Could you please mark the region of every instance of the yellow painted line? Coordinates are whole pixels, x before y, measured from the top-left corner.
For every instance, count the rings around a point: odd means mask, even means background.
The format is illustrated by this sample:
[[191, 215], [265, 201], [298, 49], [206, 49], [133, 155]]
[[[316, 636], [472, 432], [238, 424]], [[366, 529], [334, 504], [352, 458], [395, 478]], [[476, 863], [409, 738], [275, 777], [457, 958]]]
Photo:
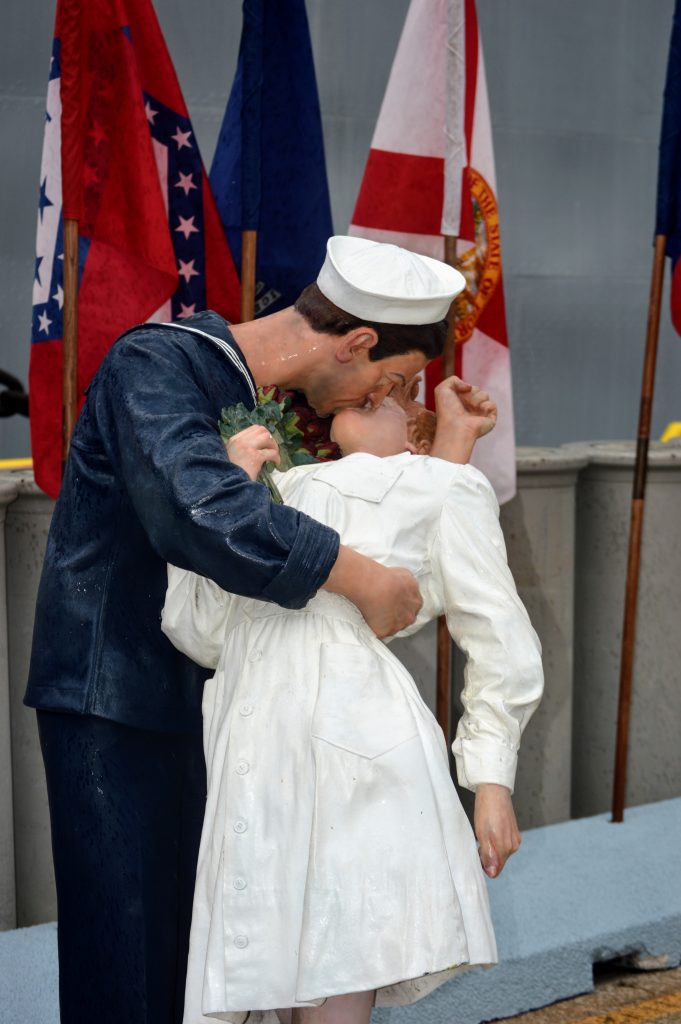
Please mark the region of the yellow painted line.
[[604, 1014], [590, 1016], [571, 1022], [571, 1024], [635, 1024], [639, 1022], [655, 1020], [669, 1015], [677, 1010], [681, 1010], [681, 992], [674, 992], [669, 994], [637, 1003], [628, 1005]]
[[32, 468], [33, 464], [33, 459], [28, 457], [26, 458], [0, 459], [0, 469], [17, 469]]
[[670, 422], [661, 436], [660, 441], [667, 442], [675, 438], [681, 437], [681, 421], [673, 421]]

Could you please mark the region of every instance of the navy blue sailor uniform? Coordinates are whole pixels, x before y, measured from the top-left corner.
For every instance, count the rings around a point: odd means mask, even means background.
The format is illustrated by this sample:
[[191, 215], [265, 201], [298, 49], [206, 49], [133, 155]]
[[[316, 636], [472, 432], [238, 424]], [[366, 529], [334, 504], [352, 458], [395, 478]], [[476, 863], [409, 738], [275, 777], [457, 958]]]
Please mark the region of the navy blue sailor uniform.
[[193, 885], [205, 796], [205, 776], [201, 740], [201, 696], [207, 672], [177, 651], [159, 629], [169, 562], [212, 579], [223, 589], [290, 608], [303, 607], [326, 579], [338, 554], [338, 534], [291, 508], [271, 503], [267, 490], [227, 460], [217, 426], [220, 408], [241, 402], [254, 406], [256, 385], [225, 320], [208, 311], [172, 325], [143, 325], [122, 336], [111, 348], [93, 381], [77, 424], [50, 530], [38, 597], [26, 704], [37, 709], [50, 803], [58, 903], [61, 1020], [163, 1024], [181, 1019]]

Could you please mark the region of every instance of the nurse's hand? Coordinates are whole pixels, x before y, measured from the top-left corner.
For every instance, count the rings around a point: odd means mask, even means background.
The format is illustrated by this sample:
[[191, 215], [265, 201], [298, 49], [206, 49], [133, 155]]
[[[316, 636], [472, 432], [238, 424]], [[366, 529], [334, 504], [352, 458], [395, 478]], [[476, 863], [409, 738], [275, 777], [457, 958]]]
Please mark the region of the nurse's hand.
[[416, 580], [406, 569], [386, 567], [341, 544], [338, 557], [323, 588], [346, 597], [356, 605], [370, 627], [379, 638], [393, 635], [414, 622], [423, 602]]
[[281, 458], [278, 445], [270, 432], [266, 427], [259, 425], [253, 425], [223, 441], [229, 460], [243, 469], [249, 476], [251, 480], [255, 481], [264, 463], [271, 461], [278, 465]]
[[520, 847], [521, 839], [513, 807], [510, 790], [505, 786], [490, 783], [478, 785], [476, 792], [474, 818], [474, 830], [479, 843], [479, 854], [483, 869], [489, 877], [494, 878], [501, 872], [508, 858]]
[[434, 393], [437, 418], [437, 427], [430, 454], [450, 462], [463, 463], [467, 462], [477, 439], [490, 432], [497, 423], [497, 406], [487, 392], [476, 386], [465, 382], [455, 375], [441, 382], [435, 389]]

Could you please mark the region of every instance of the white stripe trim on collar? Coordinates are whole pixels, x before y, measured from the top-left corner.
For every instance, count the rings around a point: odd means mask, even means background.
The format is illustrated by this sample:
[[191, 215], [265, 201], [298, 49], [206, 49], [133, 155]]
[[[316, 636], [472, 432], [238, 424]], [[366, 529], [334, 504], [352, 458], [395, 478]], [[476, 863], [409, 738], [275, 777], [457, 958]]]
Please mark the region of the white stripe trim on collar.
[[172, 322], [161, 325], [182, 330], [204, 337], [214, 343], [225, 354], [244, 377], [250, 390], [254, 403], [257, 403], [257, 395], [249, 372], [242, 361], [229, 344], [222, 339], [218, 338], [199, 329]]

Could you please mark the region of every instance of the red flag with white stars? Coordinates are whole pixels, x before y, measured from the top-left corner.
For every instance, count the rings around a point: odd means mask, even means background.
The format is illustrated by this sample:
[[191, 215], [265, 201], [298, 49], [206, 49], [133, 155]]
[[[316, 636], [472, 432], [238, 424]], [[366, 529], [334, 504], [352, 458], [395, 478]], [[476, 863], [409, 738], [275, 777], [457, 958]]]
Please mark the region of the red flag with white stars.
[[[474, 0], [411, 0], [378, 120], [349, 233], [393, 244], [444, 260], [444, 235], [456, 236], [459, 265], [468, 285], [457, 301], [456, 372], [465, 379], [488, 390], [500, 408], [497, 429], [477, 443], [472, 461], [489, 477], [501, 502], [509, 500], [515, 492], [515, 451], [510, 362], [505, 313], [495, 171], [485, 74]], [[441, 360], [433, 360], [426, 372], [426, 399], [432, 408], [432, 390], [442, 377]]]
[[239, 284], [173, 66], [150, 0], [59, 0], [49, 82], [40, 187], [29, 386], [32, 445], [36, 480], [53, 497], [60, 487], [63, 300], [63, 219], [79, 221], [78, 388], [81, 397], [111, 343], [128, 328], [142, 322], [177, 320], [209, 307], [231, 320], [239, 317]]

